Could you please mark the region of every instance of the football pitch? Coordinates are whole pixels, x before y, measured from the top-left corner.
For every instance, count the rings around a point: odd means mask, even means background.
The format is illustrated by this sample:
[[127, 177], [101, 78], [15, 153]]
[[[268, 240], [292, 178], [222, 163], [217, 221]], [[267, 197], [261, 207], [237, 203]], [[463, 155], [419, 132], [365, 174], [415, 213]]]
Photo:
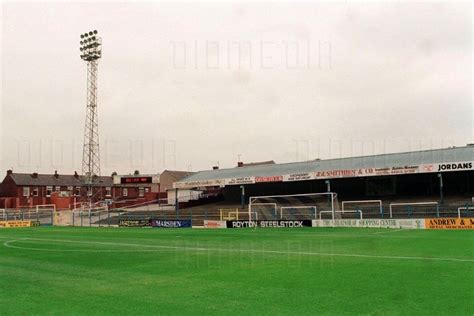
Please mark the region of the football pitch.
[[224, 229], [220, 230], [190, 229], [38, 227], [0, 230], [0, 314], [96, 315], [111, 314], [238, 314], [249, 315], [348, 314], [383, 315], [429, 314], [474, 315], [474, 231], [401, 230], [350, 228], [259, 229]]

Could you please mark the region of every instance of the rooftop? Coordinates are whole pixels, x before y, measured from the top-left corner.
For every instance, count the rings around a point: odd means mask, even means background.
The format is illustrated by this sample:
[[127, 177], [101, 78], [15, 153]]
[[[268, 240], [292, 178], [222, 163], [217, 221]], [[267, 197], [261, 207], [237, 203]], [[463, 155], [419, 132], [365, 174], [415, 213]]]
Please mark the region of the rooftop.
[[333, 170], [340, 170], [362, 168], [376, 168], [399, 167], [424, 164], [472, 161], [474, 157], [474, 146], [464, 146], [439, 149], [374, 155], [310, 161], [289, 163], [260, 165], [235, 168], [222, 169], [201, 171], [183, 179], [179, 182], [205, 181], [211, 180], [231, 178], [252, 177], [264, 177], [313, 172]]
[[[85, 181], [85, 176], [79, 175], [55, 174], [22, 173], [7, 172], [7, 177], [10, 176], [14, 182], [18, 185], [33, 186], [79, 186], [84, 185]], [[100, 176], [94, 184], [104, 186], [112, 186], [113, 184], [112, 177], [108, 176]]]

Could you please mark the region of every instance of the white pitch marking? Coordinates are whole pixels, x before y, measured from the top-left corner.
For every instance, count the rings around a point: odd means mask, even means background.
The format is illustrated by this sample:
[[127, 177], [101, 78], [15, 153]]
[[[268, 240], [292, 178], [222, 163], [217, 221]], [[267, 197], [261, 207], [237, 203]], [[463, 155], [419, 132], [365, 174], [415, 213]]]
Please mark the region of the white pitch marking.
[[[288, 255], [328, 256], [339, 257], [352, 257], [359, 258], [382, 259], [405, 260], [415, 260], [438, 261], [465, 262], [474, 262], [474, 259], [470, 258], [453, 258], [431, 257], [407, 256], [391, 256], [375, 255], [361, 254], [339, 253], [309, 252], [286, 251], [272, 250], [241, 249], [229, 249], [215, 248], [193, 247], [173, 246], [155, 245], [146, 245], [123, 243], [102, 242], [86, 241], [63, 240], [57, 239], [53, 240], [51, 239], [29, 238], [23, 238], [22, 240], [48, 241], [68, 243], [91, 244], [121, 246], [129, 246], [136, 247], [153, 248], [169, 250], [204, 251], [232, 252], [247, 253], [279, 254]], [[6, 247], [12, 247], [8, 245], [9, 242], [20, 241], [20, 240], [12, 240], [2, 243]]]
[[[93, 249], [61, 249], [41, 248], [37, 248], [17, 246], [11, 245], [12, 243], [20, 241], [25, 241], [25, 238], [19, 239], [7, 241], [2, 244], [8, 248], [28, 250], [36, 251], [59, 252], [148, 252], [165, 251], [168, 249], [133, 249], [127, 250], [119, 249], [115, 250], [107, 249], [99, 249], [101, 250]], [[174, 249], [169, 249], [167, 250], [171, 251]]]
[[[300, 236], [309, 237], [319, 237], [342, 238], [368, 238], [376, 236], [377, 238], [398, 239], [419, 239], [421, 235], [409, 235], [395, 236], [389, 231], [382, 231], [372, 232], [369, 234], [360, 233], [356, 234], [345, 234], [339, 235], [335, 233], [308, 233], [307, 230], [304, 234], [300, 233], [294, 233], [289, 231], [285, 231], [285, 234], [288, 235], [300, 237]], [[254, 230], [248, 234], [244, 232], [234, 233], [229, 232], [223, 233], [213, 231], [213, 235], [218, 236], [225, 236], [234, 235], [238, 236], [251, 235], [255, 235], [256, 231]], [[85, 239], [97, 238], [96, 236], [74, 235], [60, 235], [63, 237], [67, 237]], [[440, 240], [465, 240], [465, 237], [452, 237], [438, 236], [437, 239]], [[258, 232], [260, 236], [281, 236], [281, 233], [262, 232], [261, 230]], [[0, 236], [0, 238], [6, 239], [19, 238], [30, 238], [26, 236]], [[403, 231], [414, 231], [414, 229], [394, 229], [393, 233], [394, 232]], [[392, 230], [392, 228], [385, 228], [388, 230]], [[52, 237], [56, 237], [56, 235], [51, 235]], [[366, 229], [364, 228], [356, 228], [359, 229]], [[150, 234], [145, 236], [151, 236]], [[422, 231], [420, 229], [420, 234]]]
[[392, 229], [389, 231], [381, 231], [375, 232], [372, 234], [388, 234], [397, 232], [406, 231], [406, 229]]

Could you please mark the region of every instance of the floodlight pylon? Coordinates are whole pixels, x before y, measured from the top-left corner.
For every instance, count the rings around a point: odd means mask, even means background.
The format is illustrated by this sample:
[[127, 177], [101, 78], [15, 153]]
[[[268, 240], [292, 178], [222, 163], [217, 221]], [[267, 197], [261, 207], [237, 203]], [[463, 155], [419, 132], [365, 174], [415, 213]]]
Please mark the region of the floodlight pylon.
[[82, 163], [82, 173], [85, 177], [85, 184], [88, 188], [88, 195], [92, 195], [92, 189], [94, 181], [101, 175], [100, 166], [99, 129], [98, 120], [97, 98], [98, 72], [98, 61], [102, 55], [102, 41], [96, 30], [81, 34], [80, 49], [82, 59], [87, 62], [87, 93], [86, 116], [84, 131], [83, 156]]

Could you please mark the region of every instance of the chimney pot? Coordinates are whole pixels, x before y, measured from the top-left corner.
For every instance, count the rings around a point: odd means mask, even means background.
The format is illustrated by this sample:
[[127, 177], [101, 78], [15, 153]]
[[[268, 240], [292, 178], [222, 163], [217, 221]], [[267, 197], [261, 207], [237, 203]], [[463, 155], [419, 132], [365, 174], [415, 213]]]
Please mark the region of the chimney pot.
[[7, 171], [7, 175], [11, 175], [13, 172], [14, 171], [10, 169], [8, 170]]
[[237, 166], [239, 167], [243, 167], [244, 165], [244, 163], [240, 161], [239, 161]]

